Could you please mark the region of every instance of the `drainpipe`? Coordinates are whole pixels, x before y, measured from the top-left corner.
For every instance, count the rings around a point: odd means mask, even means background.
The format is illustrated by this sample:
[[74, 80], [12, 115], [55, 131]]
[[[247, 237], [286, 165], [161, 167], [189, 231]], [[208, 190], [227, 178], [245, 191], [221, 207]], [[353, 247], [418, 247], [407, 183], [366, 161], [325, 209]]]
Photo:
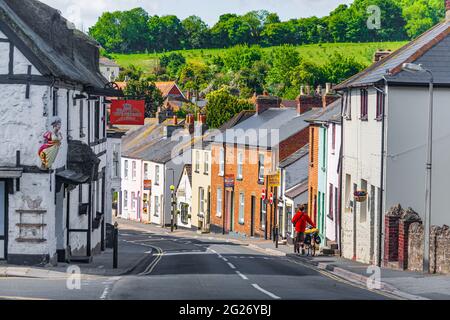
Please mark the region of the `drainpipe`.
[[383, 103], [382, 126], [382, 130], [381, 153], [381, 170], [380, 179], [379, 212], [378, 231], [379, 229], [378, 242], [378, 257], [377, 266], [380, 267], [382, 266], [382, 243], [383, 235], [382, 228], [383, 224], [382, 220], [383, 216], [384, 182], [384, 165], [386, 153], [385, 152], [385, 125], [386, 107], [387, 103], [386, 102], [386, 98], [387, 94], [386, 89], [388, 86], [388, 82], [385, 75], [383, 77], [385, 85], [385, 90], [380, 89], [375, 86], [375, 88], [383, 94], [384, 103]]

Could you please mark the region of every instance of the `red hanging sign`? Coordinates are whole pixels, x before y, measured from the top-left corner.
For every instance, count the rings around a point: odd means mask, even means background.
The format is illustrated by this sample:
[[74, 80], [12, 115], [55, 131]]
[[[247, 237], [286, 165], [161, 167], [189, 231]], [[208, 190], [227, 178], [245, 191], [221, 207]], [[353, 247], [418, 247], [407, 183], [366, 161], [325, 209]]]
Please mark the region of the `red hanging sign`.
[[110, 117], [110, 124], [123, 125], [144, 125], [145, 121], [145, 100], [113, 100], [112, 103]]

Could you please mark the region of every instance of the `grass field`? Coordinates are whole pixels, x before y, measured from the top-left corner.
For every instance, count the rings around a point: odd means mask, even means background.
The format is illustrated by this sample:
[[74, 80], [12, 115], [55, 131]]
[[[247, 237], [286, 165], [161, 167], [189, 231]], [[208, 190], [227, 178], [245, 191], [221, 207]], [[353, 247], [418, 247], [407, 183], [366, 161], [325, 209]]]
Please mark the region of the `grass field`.
[[[379, 42], [375, 43], [335, 43], [317, 44], [298, 46], [297, 49], [303, 58], [313, 61], [320, 64], [326, 63], [329, 57], [335, 53], [340, 53], [344, 55], [349, 55], [356, 58], [360, 62], [366, 65], [371, 63], [374, 53], [379, 49], [388, 50], [386, 49], [395, 50], [407, 43], [405, 42]], [[149, 54], [114, 54], [112, 55], [116, 62], [122, 67], [133, 65], [141, 67], [147, 73], [151, 73], [162, 53], [151, 53]], [[223, 55], [227, 49], [199, 49], [195, 50], [184, 50], [176, 51], [183, 54], [186, 58], [188, 62], [204, 64], [211, 56]], [[268, 53], [275, 47], [263, 48], [264, 52]]]

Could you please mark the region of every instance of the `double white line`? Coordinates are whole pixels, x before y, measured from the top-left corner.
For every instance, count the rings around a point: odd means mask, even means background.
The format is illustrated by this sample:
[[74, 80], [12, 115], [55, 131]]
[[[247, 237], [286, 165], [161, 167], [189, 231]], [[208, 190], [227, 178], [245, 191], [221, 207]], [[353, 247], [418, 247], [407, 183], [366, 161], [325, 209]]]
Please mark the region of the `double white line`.
[[150, 275], [153, 271], [156, 266], [162, 258], [164, 254], [163, 250], [161, 248], [154, 246], [150, 245], [146, 245], [157, 251], [156, 255], [155, 253], [155, 258], [143, 272], [138, 275], [141, 276]]

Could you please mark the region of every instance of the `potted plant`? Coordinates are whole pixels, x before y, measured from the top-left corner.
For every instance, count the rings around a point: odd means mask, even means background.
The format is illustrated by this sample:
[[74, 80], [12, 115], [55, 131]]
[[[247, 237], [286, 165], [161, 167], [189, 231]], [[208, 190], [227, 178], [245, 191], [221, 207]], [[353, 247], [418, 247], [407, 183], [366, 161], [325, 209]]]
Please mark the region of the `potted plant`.
[[363, 190], [358, 190], [354, 192], [354, 198], [356, 202], [363, 202], [367, 200], [367, 191]]

